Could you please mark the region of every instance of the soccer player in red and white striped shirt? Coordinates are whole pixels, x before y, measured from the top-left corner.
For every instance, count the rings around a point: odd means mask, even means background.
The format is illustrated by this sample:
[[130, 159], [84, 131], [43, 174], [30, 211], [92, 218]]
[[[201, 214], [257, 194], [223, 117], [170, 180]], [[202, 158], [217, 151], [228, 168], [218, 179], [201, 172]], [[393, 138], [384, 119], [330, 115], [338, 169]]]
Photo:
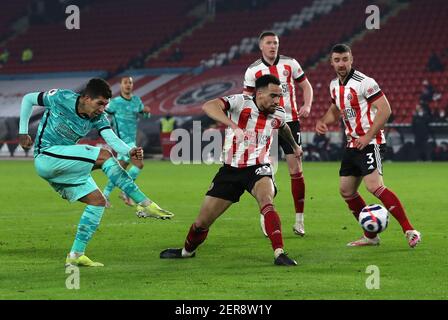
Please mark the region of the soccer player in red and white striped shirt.
[[[281, 81], [282, 93], [280, 100], [280, 105], [286, 110], [286, 120], [290, 128], [297, 143], [301, 146], [300, 127], [299, 117], [309, 117], [313, 96], [313, 91], [312, 87], [300, 65], [295, 59], [278, 54], [279, 44], [279, 38], [273, 31], [264, 31], [259, 38], [259, 46], [262, 54], [262, 58], [256, 61], [246, 69], [244, 84], [244, 93], [249, 95], [253, 94], [255, 80], [266, 74], [271, 74], [277, 77]], [[279, 144], [285, 153], [291, 179], [291, 189], [296, 215], [296, 222], [293, 227], [294, 233], [301, 236], [305, 235], [304, 222], [304, 214], [305, 186], [301, 159], [296, 158], [293, 151], [287, 142], [281, 137], [279, 137]], [[304, 104], [299, 108], [297, 104], [295, 84], [303, 91]], [[265, 234], [263, 219], [260, 215], [262, 229]]]
[[[388, 101], [375, 80], [352, 68], [353, 58], [350, 47], [344, 44], [337, 44], [332, 48], [331, 63], [337, 75], [330, 83], [331, 104], [329, 110], [316, 124], [316, 130], [318, 134], [325, 134], [328, 130], [327, 125], [337, 122], [341, 115], [346, 129], [347, 143], [339, 171], [340, 179], [340, 193], [357, 220], [362, 209], [367, 205], [358, 192], [359, 185], [363, 180], [368, 191], [379, 199], [400, 224], [409, 244], [413, 249], [421, 240], [421, 234], [413, 228], [398, 197], [383, 184], [382, 159], [385, 148], [385, 140], [383, 128], [391, 113], [391, 109]], [[380, 240], [376, 233], [364, 232], [364, 236], [360, 239], [349, 243], [348, 246], [357, 246], [378, 245]]]
[[265, 218], [265, 227], [274, 251], [274, 264], [279, 265], [294, 266], [298, 264], [286, 255], [283, 249], [283, 244], [280, 219], [273, 204], [276, 189], [273, 180], [269, 157], [269, 153], [273, 131], [278, 129], [279, 133], [291, 146], [296, 157], [301, 157], [302, 149], [295, 141], [289, 128], [285, 123], [285, 111], [279, 107], [279, 101], [282, 94], [279, 80], [271, 75], [266, 75], [256, 80], [254, 97], [241, 94], [225, 97], [209, 101], [202, 108], [209, 117], [228, 126], [223, 149], [223, 160], [224, 164], [214, 178], [204, 200], [198, 216], [190, 229], [185, 241], [184, 248], [168, 249], [161, 252], [160, 258], [186, 258], [194, 256], [196, 248], [206, 239], [209, 228], [219, 216], [225, 212], [233, 203], [238, 202], [241, 195], [247, 190], [256, 200], [260, 208], [260, 212]]

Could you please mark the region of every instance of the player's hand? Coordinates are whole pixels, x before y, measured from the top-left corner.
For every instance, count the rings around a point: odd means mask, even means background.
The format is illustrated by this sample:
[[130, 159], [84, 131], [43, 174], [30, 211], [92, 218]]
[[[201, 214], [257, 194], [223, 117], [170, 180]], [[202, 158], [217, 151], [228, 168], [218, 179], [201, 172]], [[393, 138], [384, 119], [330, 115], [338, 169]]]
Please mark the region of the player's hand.
[[317, 133], [322, 134], [327, 134], [325, 133], [329, 130], [328, 129], [327, 125], [320, 120], [318, 120], [316, 124], [316, 125], [315, 129]]
[[140, 147], [133, 147], [129, 152], [130, 157], [137, 160], [143, 160], [143, 149]]
[[237, 143], [240, 143], [244, 141], [245, 134], [244, 131], [235, 124], [236, 125], [232, 126], [232, 129], [234, 133], [235, 138]]
[[355, 148], [356, 148], [360, 150], [364, 149], [370, 142], [372, 139], [367, 135], [365, 135], [361, 137], [355, 140], [354, 139], [354, 144]]
[[301, 147], [302, 146], [296, 145], [296, 149], [295, 147], [294, 152], [295, 157], [299, 159], [301, 158], [303, 154], [303, 151]]
[[307, 106], [303, 105], [305, 106], [300, 107], [297, 115], [299, 118], [304, 117], [302, 118], [307, 118], [309, 116], [311, 108], [311, 106]]
[[149, 114], [151, 110], [151, 108], [149, 106], [145, 105], [143, 109], [143, 112]]
[[19, 134], [19, 143], [24, 150], [29, 150], [33, 144], [33, 140], [32, 139], [28, 134]]

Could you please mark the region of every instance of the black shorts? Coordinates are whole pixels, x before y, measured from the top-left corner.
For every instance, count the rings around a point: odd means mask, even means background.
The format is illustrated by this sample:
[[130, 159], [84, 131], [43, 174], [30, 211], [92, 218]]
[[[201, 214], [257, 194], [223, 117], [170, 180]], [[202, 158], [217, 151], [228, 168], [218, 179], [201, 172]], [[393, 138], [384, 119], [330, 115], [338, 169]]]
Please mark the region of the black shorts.
[[383, 175], [382, 164], [386, 148], [385, 144], [379, 145], [370, 144], [362, 150], [354, 148], [346, 148], [344, 152], [339, 173], [340, 176], [357, 176], [355, 177], [365, 176], [371, 173], [378, 168], [379, 175]]
[[270, 177], [274, 183], [275, 193], [277, 193], [277, 189], [273, 177], [271, 166], [268, 164], [261, 164], [242, 168], [237, 168], [227, 165], [222, 166], [214, 178], [206, 195], [230, 201], [235, 203], [239, 201], [240, 197], [246, 189], [250, 193], [257, 181], [264, 177]]
[[[301, 146], [301, 142], [300, 123], [299, 121], [294, 121], [290, 122], [286, 122], [290, 128], [295, 141], [300, 146]], [[294, 152], [290, 144], [284, 139], [279, 135], [278, 140], [278, 142], [285, 154], [293, 154]]]

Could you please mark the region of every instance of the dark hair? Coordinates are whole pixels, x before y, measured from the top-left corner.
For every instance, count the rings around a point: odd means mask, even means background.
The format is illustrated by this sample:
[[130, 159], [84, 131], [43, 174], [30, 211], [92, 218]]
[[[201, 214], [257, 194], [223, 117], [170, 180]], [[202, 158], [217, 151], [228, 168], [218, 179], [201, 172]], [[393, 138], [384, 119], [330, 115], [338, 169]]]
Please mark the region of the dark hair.
[[260, 34], [259, 38], [259, 41], [263, 40], [264, 37], [269, 36], [274, 36], [278, 37], [278, 35], [273, 31], [264, 31]]
[[82, 96], [88, 96], [92, 98], [93, 99], [100, 97], [100, 96], [104, 98], [109, 99], [112, 97], [112, 94], [110, 86], [104, 79], [98, 78], [93, 78], [92, 80], [91, 78], [82, 92]]
[[333, 46], [331, 52], [334, 53], [344, 53], [348, 52], [351, 53], [351, 50], [349, 46], [345, 44], [337, 44]]
[[281, 84], [279, 79], [276, 77], [270, 74], [268, 74], [262, 76], [255, 81], [255, 89], [257, 90], [261, 88], [267, 87], [270, 84], [280, 85]]

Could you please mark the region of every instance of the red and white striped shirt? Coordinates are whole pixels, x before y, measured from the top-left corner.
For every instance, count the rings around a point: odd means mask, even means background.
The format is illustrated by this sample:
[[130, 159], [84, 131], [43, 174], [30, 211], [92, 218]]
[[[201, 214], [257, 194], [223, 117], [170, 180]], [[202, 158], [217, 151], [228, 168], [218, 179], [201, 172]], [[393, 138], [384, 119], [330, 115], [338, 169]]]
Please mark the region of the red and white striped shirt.
[[249, 166], [260, 164], [269, 164], [270, 160], [269, 155], [273, 130], [281, 128], [285, 123], [285, 110], [278, 106], [273, 114], [264, 113], [259, 110], [252, 96], [240, 94], [220, 98], [225, 104], [228, 116], [233, 122], [237, 123], [239, 128], [243, 130], [244, 134], [244, 141], [238, 141], [233, 130], [229, 126], [225, 132], [225, 139], [223, 147], [222, 160], [225, 164], [238, 168], [243, 168]]
[[[347, 147], [351, 148], [354, 147], [354, 140], [365, 135], [372, 125], [377, 111], [372, 105], [374, 101], [384, 95], [375, 80], [352, 68], [347, 77], [342, 84], [338, 78], [333, 79], [330, 84], [330, 88], [331, 102], [337, 106], [341, 113], [345, 127], [345, 131], [347, 138]], [[386, 142], [383, 129], [381, 129], [369, 144], [383, 144]]]
[[296, 93], [294, 80], [301, 82], [307, 79], [299, 63], [295, 59], [281, 55], [277, 57], [272, 66], [262, 58], [259, 59], [249, 66], [245, 73], [244, 84], [245, 91], [252, 92], [255, 87], [255, 81], [263, 75], [270, 74], [275, 76], [280, 80], [282, 89], [283, 96], [280, 99], [280, 105], [284, 107], [286, 112], [286, 122], [294, 121], [298, 121], [298, 109], [296, 99]]

